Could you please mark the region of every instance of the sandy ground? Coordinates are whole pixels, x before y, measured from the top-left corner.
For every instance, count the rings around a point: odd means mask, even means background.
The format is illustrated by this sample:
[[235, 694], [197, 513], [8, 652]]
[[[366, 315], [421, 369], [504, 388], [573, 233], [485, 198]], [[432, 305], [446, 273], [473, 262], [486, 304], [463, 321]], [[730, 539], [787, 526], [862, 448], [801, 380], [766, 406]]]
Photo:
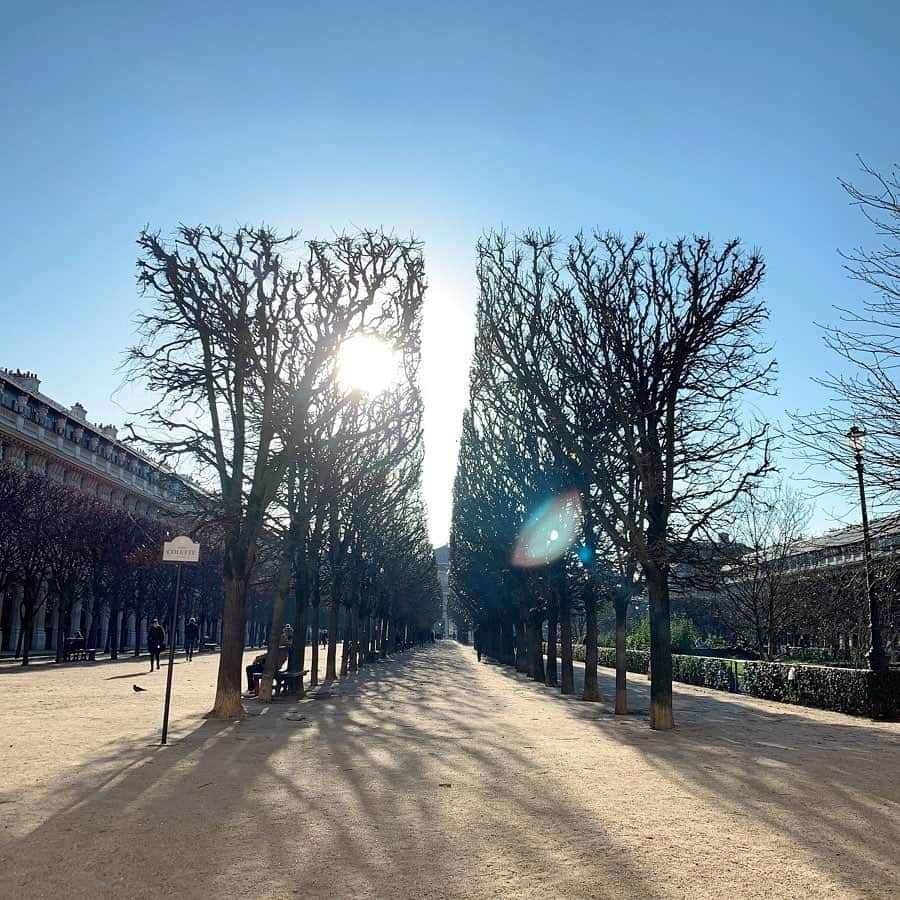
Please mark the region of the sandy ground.
[[[583, 704], [491, 664], [477, 664], [470, 649], [446, 643], [399, 656], [299, 701], [247, 705], [252, 715], [240, 723], [201, 720], [211, 701], [217, 657], [177, 663], [170, 747], [158, 746], [165, 671], [145, 676], [140, 661], [0, 669], [5, 699], [0, 712], [0, 898], [76, 897], [430, 898], [531, 897], [900, 897], [900, 727], [689, 688], [676, 688], [676, 732], [661, 734], [647, 728], [647, 681], [633, 679], [631, 716], [613, 717], [608, 704]], [[614, 692], [610, 670], [601, 670], [604, 695]]]

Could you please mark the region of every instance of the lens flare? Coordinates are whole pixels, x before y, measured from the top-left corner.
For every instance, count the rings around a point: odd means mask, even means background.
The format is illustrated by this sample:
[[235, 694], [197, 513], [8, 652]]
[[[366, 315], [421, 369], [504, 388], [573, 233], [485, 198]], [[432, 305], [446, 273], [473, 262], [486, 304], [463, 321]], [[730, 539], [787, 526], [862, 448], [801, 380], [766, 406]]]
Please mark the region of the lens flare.
[[572, 490], [552, 498], [537, 508], [518, 534], [510, 562], [514, 567], [525, 568], [544, 566], [560, 558], [573, 544], [581, 524], [582, 506], [580, 492]]

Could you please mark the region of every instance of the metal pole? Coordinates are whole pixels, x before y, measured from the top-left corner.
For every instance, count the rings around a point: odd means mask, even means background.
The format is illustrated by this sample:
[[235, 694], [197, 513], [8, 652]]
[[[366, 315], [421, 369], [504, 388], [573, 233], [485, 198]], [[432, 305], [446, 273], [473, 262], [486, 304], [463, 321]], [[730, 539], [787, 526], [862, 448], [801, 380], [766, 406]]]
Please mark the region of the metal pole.
[[867, 655], [869, 663], [869, 668], [873, 671], [880, 671], [885, 668], [887, 660], [884, 651], [881, 633], [877, 596], [875, 588], [869, 527], [863, 477], [863, 467], [861, 451], [855, 453], [860, 499], [863, 533], [866, 586], [866, 597], [868, 605], [869, 617], [870, 645]]
[[169, 715], [176, 640], [176, 627], [178, 611], [182, 565], [178, 564], [176, 568], [176, 584], [172, 616], [170, 622], [170, 645], [163, 719], [161, 744], [165, 745], [167, 741]]

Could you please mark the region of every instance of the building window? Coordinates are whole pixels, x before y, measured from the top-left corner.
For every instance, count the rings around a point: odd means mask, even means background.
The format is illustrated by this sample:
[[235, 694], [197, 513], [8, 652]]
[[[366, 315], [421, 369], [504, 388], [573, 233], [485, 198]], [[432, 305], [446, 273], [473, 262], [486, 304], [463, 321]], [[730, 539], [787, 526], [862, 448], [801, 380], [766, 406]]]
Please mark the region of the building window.
[[23, 454], [22, 459], [23, 468], [28, 471], [29, 465], [30, 455], [26, 450]]

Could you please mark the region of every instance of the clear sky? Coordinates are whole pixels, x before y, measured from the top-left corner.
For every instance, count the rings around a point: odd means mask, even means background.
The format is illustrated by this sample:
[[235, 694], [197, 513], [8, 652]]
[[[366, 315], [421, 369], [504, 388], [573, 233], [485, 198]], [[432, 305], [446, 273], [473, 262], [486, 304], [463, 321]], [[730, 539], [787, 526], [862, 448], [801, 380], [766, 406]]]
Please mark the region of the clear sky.
[[[815, 407], [823, 398], [809, 379], [837, 363], [825, 353], [813, 321], [833, 321], [832, 304], [857, 306], [863, 291], [845, 278], [836, 250], [875, 240], [835, 180], [857, 177], [856, 153], [878, 169], [900, 161], [900, 5], [895, 2], [719, 3], [681, 3], [214, 3], [5, 3], [0, 17], [0, 110], [2, 114], [0, 218], [0, 365], [37, 370], [46, 392], [67, 405], [81, 400], [93, 421], [123, 422], [122, 399], [112, 395], [138, 303], [134, 280], [135, 238], [145, 223], [168, 232], [179, 222], [231, 225], [263, 222], [310, 236], [363, 225], [414, 233], [425, 241], [430, 285], [425, 317], [426, 493], [435, 543], [446, 541], [460, 417], [465, 398], [475, 296], [473, 244], [486, 227], [551, 226], [565, 234], [594, 225], [628, 233], [639, 229], [658, 239], [699, 231], [721, 240], [736, 235], [764, 251], [781, 396], [762, 407], [768, 415]], [[815, 522], [831, 525], [827, 502]]]

